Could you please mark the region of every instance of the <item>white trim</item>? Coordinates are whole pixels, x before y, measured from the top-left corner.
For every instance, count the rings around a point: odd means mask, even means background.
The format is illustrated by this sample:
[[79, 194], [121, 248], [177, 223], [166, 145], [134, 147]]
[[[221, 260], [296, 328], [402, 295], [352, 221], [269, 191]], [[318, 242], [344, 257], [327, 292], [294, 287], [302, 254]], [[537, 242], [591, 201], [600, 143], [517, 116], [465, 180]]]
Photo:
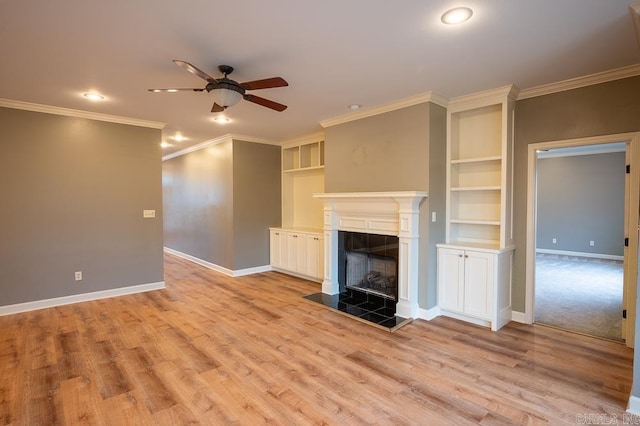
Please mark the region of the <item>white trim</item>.
[[166, 247], [164, 247], [164, 251], [168, 253], [192, 262], [207, 268], [231, 277], [237, 277], [259, 273], [266, 272], [273, 270], [271, 266], [267, 265], [255, 267], [236, 270], [232, 270], [209, 262], [188, 254]]
[[312, 143], [316, 143], [324, 140], [324, 131], [320, 131], [315, 133], [286, 141], [281, 144], [282, 148], [287, 148], [300, 145], [304, 145]]
[[193, 145], [179, 151], [163, 156], [161, 161], [164, 161], [181, 156], [224, 142], [233, 142], [233, 140], [244, 142], [251, 142], [278, 146], [279, 143], [267, 140], [244, 135], [230, 134], [226, 134], [221, 136]]
[[[637, 158], [640, 153], [640, 149], [633, 147], [640, 144], [640, 132], [629, 132], [631, 133], [614, 134], [555, 141], [527, 144], [527, 206], [525, 253], [525, 304], [524, 323], [534, 323], [535, 267], [536, 239], [535, 232], [535, 203], [536, 189], [537, 151], [540, 150], [598, 144], [624, 142], [629, 142], [631, 153], [631, 163], [640, 165], [640, 159]], [[630, 232], [628, 237], [630, 238], [630, 248], [637, 243], [638, 232]], [[637, 189], [635, 180], [632, 167], [631, 185], [630, 189], [632, 193]], [[632, 270], [637, 271], [637, 261], [630, 255], [630, 261], [625, 263], [634, 263]], [[633, 339], [626, 338], [627, 345], [633, 345]], [[627, 269], [632, 265], [625, 265], [625, 276], [628, 275]], [[634, 272], [629, 276], [635, 276]], [[629, 226], [630, 230], [635, 228]]]
[[111, 115], [65, 108], [38, 104], [0, 98], [0, 107], [4, 107], [29, 111], [74, 117], [129, 125], [159, 129], [163, 129], [166, 123], [138, 119]]
[[531, 324], [531, 322], [529, 322], [528, 323], [526, 314], [524, 312], [512, 311], [511, 316], [511, 320], [515, 322], [527, 324]]
[[481, 319], [463, 314], [459, 313], [440, 309], [441, 315], [444, 316], [456, 319], [467, 322], [484, 327], [491, 328], [491, 322], [487, 320]]
[[418, 311], [418, 318], [430, 321], [441, 315], [441, 311], [439, 307], [440, 306], [435, 306], [429, 309], [419, 308]]
[[585, 147], [565, 148], [561, 148], [537, 152], [537, 158], [541, 159], [563, 157], [572, 157], [585, 155], [613, 153], [626, 151], [626, 142], [621, 142], [617, 143], [613, 142], [602, 145], [592, 145]]
[[387, 104], [358, 111], [354, 113], [350, 113], [333, 118], [327, 119], [319, 122], [323, 128], [329, 127], [381, 114], [424, 103], [431, 102], [446, 108], [448, 105], [448, 99], [433, 92], [428, 92], [401, 99]]
[[504, 102], [505, 98], [516, 99], [520, 90], [517, 86], [510, 84], [497, 88], [474, 93], [457, 97], [450, 100], [448, 110], [449, 113], [453, 113], [500, 103]]
[[624, 260], [624, 257], [620, 255], [615, 255], [595, 253], [581, 252], [560, 250], [546, 249], [537, 248], [536, 253], [561, 255], [581, 257], [601, 259], [612, 260]]
[[640, 416], [640, 397], [639, 397], [632, 395], [629, 397], [628, 406], [626, 412], [634, 416]]
[[521, 90], [517, 98], [519, 100], [546, 95], [550, 94], [579, 88], [640, 75], [640, 64], [636, 64], [628, 66], [589, 75], [543, 85]]
[[163, 282], [150, 283], [99, 291], [79, 294], [49, 299], [35, 301], [5, 306], [0, 306], [0, 316], [13, 314], [48, 308], [76, 303], [96, 300], [126, 295], [164, 289], [166, 284]]

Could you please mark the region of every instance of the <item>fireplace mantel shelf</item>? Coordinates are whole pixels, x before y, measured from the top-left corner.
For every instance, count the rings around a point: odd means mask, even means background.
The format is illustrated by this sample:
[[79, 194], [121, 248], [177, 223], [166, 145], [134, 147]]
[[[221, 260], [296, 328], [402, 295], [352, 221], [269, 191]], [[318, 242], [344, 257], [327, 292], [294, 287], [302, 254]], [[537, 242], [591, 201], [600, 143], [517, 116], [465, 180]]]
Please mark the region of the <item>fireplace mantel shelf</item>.
[[420, 198], [420, 199], [428, 197], [428, 192], [420, 191], [391, 191], [387, 192], [352, 192], [330, 193], [319, 193], [313, 194], [313, 197], [321, 199], [355, 199], [378, 198]]

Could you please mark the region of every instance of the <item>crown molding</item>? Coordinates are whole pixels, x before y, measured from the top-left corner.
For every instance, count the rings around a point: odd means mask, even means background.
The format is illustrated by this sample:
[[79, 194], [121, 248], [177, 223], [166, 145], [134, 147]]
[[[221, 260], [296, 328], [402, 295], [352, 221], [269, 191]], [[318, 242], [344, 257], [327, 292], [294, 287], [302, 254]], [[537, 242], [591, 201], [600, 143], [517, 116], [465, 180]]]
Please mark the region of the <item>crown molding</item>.
[[25, 102], [6, 99], [0, 99], [0, 107], [4, 107], [29, 111], [59, 115], [71, 117], [88, 119], [128, 125], [158, 129], [163, 129], [166, 123], [131, 118], [78, 110], [52, 106]]
[[324, 140], [324, 132], [318, 132], [304, 136], [288, 140], [282, 143], [281, 146], [284, 148], [291, 146], [303, 145], [309, 143], [319, 142]]
[[194, 145], [168, 155], [162, 157], [162, 161], [164, 161], [191, 153], [205, 148], [211, 146], [221, 143], [230, 141], [234, 140], [231, 134], [226, 134], [219, 137], [205, 141], [201, 143]]
[[193, 145], [181, 150], [162, 157], [162, 161], [164, 161], [181, 156], [224, 142], [231, 142], [235, 140], [246, 142], [258, 143], [278, 146], [279, 144], [275, 142], [267, 140], [244, 135], [230, 134], [227, 134]]
[[425, 93], [405, 98], [399, 100], [391, 103], [371, 108], [325, 120], [320, 121], [320, 125], [325, 128], [352, 121], [359, 120], [365, 118], [423, 103], [430, 102], [437, 104], [446, 108], [448, 105], [448, 99], [442, 96], [432, 92]]
[[271, 140], [264, 139], [246, 135], [233, 134], [229, 134], [233, 140], [256, 143], [272, 145], [280, 145], [280, 143], [279, 142], [275, 142]]
[[[517, 99], [520, 100], [579, 88], [588, 86], [640, 75], [640, 64], [635, 64], [629, 66], [575, 78], [525, 89], [521, 91]], [[640, 8], [640, 4], [636, 7]]]
[[503, 101], [507, 98], [516, 99], [520, 90], [517, 86], [511, 84], [500, 87], [457, 97], [450, 100], [449, 105], [449, 112], [456, 112], [468, 109], [471, 109], [488, 105], [501, 103]]

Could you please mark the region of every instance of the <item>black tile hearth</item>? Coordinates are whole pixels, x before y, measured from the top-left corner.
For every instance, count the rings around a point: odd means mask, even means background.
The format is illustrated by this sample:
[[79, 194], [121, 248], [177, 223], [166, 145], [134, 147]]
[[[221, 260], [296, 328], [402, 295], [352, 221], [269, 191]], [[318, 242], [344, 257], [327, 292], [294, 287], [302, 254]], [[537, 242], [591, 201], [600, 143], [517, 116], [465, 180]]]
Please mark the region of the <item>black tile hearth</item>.
[[389, 331], [394, 331], [411, 321], [411, 319], [406, 319], [395, 315], [395, 301], [379, 297], [368, 297], [357, 292], [348, 291], [348, 292], [335, 295], [330, 295], [322, 293], [315, 293], [305, 296], [305, 299], [318, 303], [335, 310]]

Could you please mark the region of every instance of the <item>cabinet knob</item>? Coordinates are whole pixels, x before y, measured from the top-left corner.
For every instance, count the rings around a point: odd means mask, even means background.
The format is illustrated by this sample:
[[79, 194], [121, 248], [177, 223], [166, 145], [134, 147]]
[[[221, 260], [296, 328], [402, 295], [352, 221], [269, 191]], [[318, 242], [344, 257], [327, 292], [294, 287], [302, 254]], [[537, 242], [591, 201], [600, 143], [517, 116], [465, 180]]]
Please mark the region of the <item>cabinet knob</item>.
[[463, 257], [467, 258], [470, 256], [466, 255]]
[[461, 254], [457, 255], [461, 258], [464, 256]]

